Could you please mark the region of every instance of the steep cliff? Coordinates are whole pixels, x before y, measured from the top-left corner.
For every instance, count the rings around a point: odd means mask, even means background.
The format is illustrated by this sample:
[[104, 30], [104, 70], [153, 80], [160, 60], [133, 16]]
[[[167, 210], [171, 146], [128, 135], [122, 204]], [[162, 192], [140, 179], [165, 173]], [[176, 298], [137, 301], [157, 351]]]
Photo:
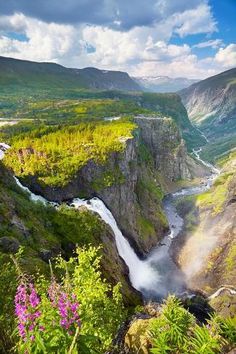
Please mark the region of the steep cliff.
[[142, 140], [149, 150], [153, 158], [155, 169], [160, 172], [167, 182], [170, 181], [175, 181], [179, 179], [188, 179], [193, 177], [189, 169], [188, 163], [186, 146], [174, 121], [169, 118], [165, 118], [138, 116], [135, 120], [138, 125], [139, 126]]
[[[110, 154], [105, 163], [100, 163], [90, 160], [79, 170], [74, 178], [64, 186], [54, 187], [44, 185], [38, 180], [37, 175], [25, 177], [24, 182], [29, 186], [31, 190], [44, 196], [49, 200], [56, 201], [66, 201], [78, 196], [88, 198], [95, 196], [100, 197], [111, 211], [123, 233], [129, 240], [132, 245], [140, 255], [146, 254], [152, 247], [156, 246], [168, 229], [167, 221], [162, 209], [162, 199], [170, 184], [182, 179], [190, 179], [196, 176], [195, 170], [201, 174], [205, 172], [194, 168], [198, 165], [188, 156], [178, 128], [171, 118], [147, 117], [140, 116], [134, 119], [138, 127], [134, 132], [132, 138], [122, 137], [121, 140], [124, 145], [124, 149]], [[19, 154], [22, 172], [24, 172], [24, 154], [35, 153], [31, 149], [25, 152], [20, 149]]]

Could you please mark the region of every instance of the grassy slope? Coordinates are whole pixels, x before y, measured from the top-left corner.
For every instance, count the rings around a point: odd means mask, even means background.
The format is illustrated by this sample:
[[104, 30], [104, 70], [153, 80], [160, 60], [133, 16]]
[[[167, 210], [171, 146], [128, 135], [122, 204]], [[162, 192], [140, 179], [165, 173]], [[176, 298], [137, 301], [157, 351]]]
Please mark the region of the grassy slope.
[[156, 114], [166, 116], [173, 118], [181, 130], [189, 151], [194, 147], [205, 145], [205, 140], [198, 131], [191, 124], [189, 120], [185, 109], [181, 102], [180, 97], [176, 94], [136, 93], [131, 93], [114, 91], [62, 90], [58, 89], [50, 90], [46, 91], [33, 91], [28, 94], [23, 92], [8, 92], [7, 94], [1, 93], [0, 117], [12, 117], [36, 119], [42, 119], [53, 122], [77, 122], [83, 120], [91, 120], [106, 117], [125, 115], [150, 114]]
[[4, 90], [8, 90], [9, 88], [18, 90], [23, 87], [25, 89], [44, 90], [49, 88], [54, 89], [64, 89], [97, 88], [101, 88], [110, 89], [112, 86], [122, 90], [122, 85], [125, 89], [138, 90], [140, 89], [137, 83], [131, 79], [127, 73], [115, 71], [108, 71], [105, 73], [101, 70], [93, 68], [77, 69], [70, 69], [54, 63], [41, 63], [2, 57], [0, 57], [0, 83]]

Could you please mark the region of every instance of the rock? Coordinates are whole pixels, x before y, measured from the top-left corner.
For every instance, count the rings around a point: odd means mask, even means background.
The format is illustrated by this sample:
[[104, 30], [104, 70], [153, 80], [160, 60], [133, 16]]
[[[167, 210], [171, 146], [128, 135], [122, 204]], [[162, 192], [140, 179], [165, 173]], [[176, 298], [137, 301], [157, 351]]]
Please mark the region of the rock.
[[204, 296], [200, 294], [196, 294], [186, 298], [182, 298], [183, 306], [191, 313], [192, 313], [199, 322], [200, 323], [206, 323], [214, 312], [213, 308], [210, 305], [207, 301], [207, 300]]
[[14, 226], [21, 231], [23, 235], [27, 238], [29, 236], [29, 232], [27, 228], [25, 226], [21, 219], [18, 219], [20, 218], [16, 215], [13, 215], [12, 219], [11, 220], [11, 225]]
[[236, 348], [233, 349], [229, 352], [226, 354], [236, 354]]
[[39, 251], [39, 255], [42, 260], [48, 263], [50, 259], [54, 257], [55, 255], [52, 250], [49, 250], [43, 249]]
[[20, 244], [18, 240], [12, 237], [8, 237], [4, 236], [0, 238], [0, 250], [4, 252], [11, 253], [17, 253], [18, 250], [20, 246]]
[[180, 132], [175, 123], [171, 118], [148, 117], [140, 116], [135, 119], [140, 129], [142, 139], [150, 151], [154, 159], [155, 167], [162, 175], [166, 179], [170, 181], [175, 181], [179, 179], [190, 179], [191, 175], [187, 163], [187, 151], [184, 142], [181, 137]]

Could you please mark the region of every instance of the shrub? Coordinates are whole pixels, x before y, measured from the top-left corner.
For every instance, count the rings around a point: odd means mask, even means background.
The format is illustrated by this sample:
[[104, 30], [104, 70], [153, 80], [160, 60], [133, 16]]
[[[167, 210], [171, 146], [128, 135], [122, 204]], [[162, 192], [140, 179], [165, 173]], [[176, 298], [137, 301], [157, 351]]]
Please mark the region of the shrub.
[[71, 258], [68, 262], [59, 257], [56, 262], [56, 267], [62, 275], [59, 282], [53, 274], [50, 281], [42, 275], [34, 282], [25, 275], [21, 275], [15, 298], [15, 312], [18, 326], [17, 335], [17, 353], [79, 353], [103, 353], [110, 345], [118, 326], [125, 316], [122, 300], [118, 285], [113, 288], [101, 277], [99, 249], [90, 246], [88, 249], [77, 249], [77, 258]]

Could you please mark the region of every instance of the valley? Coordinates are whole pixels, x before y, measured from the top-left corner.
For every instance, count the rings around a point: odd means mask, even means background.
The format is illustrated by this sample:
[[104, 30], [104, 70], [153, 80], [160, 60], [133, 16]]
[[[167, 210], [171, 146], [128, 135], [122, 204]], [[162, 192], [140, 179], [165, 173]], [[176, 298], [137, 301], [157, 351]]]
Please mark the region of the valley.
[[[44, 289], [55, 280], [66, 291], [72, 286], [81, 304], [82, 336], [86, 342], [85, 353], [93, 353], [93, 345], [103, 354], [109, 349], [111, 353], [137, 353], [138, 348], [127, 339], [140, 333], [128, 334], [138, 321], [146, 321], [140, 332], [148, 343], [141, 353], [146, 353], [154, 342], [148, 331], [153, 331], [152, 322], [162, 326], [162, 314], [173, 309], [178, 313], [184, 313], [197, 331], [205, 330], [210, 337], [209, 328], [214, 328], [216, 320], [233, 332], [235, 317], [235, 156], [234, 122], [230, 115], [225, 123], [195, 118], [188, 103], [185, 108], [178, 94], [140, 92], [136, 85], [129, 93], [121, 82], [126, 75], [112, 72], [112, 79], [97, 88], [94, 75], [106, 75], [86, 69], [86, 85], [72, 80], [68, 69], [46, 64], [12, 62], [6, 63], [18, 73], [17, 83], [11, 86], [9, 75], [13, 72], [6, 70], [4, 89], [1, 94], [0, 147], [0, 261], [2, 268], [7, 264], [7, 275], [13, 281], [9, 291], [9, 301], [1, 308], [2, 314], [11, 313], [8, 328], [4, 316], [0, 323], [0, 331], [4, 339], [14, 325], [14, 310], [11, 304], [19, 268], [32, 279], [38, 279], [40, 298], [44, 299]], [[219, 349], [225, 353], [234, 347], [234, 340], [218, 328]], [[25, 69], [36, 84], [21, 90]], [[95, 321], [103, 312], [110, 320], [110, 326]], [[42, 69], [50, 84], [45, 91], [38, 81], [46, 82], [39, 74]], [[126, 327], [119, 345], [113, 345], [123, 323]], [[12, 343], [1, 338], [1, 348], [7, 352]], [[89, 279], [94, 277], [101, 288], [95, 291]], [[4, 274], [0, 278], [3, 288], [0, 299], [6, 290]], [[57, 84], [63, 73], [63, 89]], [[220, 123], [226, 134], [219, 135]], [[49, 278], [53, 267], [56, 279]], [[187, 350], [194, 350], [192, 340]], [[209, 319], [213, 311], [218, 318]], [[17, 266], [15, 270], [11, 266], [12, 259]], [[80, 261], [84, 269], [78, 269]], [[86, 298], [91, 300], [91, 309]], [[112, 311], [117, 314], [115, 320]]]

